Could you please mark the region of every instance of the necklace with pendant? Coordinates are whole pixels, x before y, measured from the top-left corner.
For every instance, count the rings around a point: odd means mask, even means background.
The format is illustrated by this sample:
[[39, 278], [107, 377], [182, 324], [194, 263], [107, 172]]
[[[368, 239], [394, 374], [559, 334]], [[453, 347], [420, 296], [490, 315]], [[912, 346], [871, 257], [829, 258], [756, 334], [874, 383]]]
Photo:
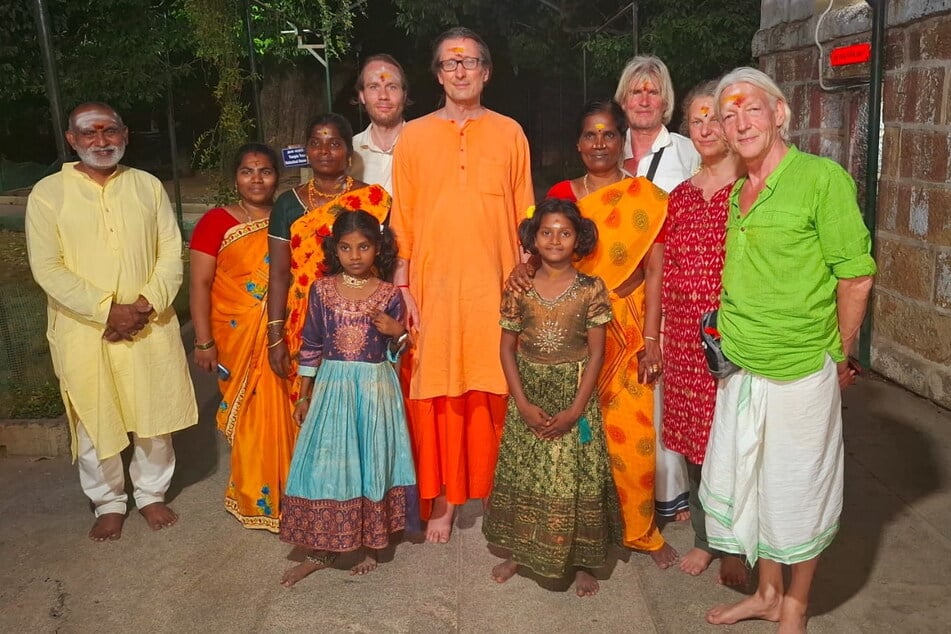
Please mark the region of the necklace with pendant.
[[371, 278], [359, 278], [351, 276], [344, 272], [341, 272], [341, 281], [344, 286], [359, 289], [365, 287], [369, 282]]
[[243, 200], [239, 200], [237, 204], [240, 208], [245, 214], [247, 218], [247, 222], [250, 223], [253, 221], [251, 213], [245, 206]]
[[317, 189], [315, 182], [315, 179], [311, 179], [308, 184], [308, 197], [311, 203], [311, 207], [316, 206], [314, 199], [319, 198], [332, 199], [347, 192], [352, 188], [354, 181], [353, 177], [347, 176], [342, 186], [338, 191], [329, 193], [323, 192]]

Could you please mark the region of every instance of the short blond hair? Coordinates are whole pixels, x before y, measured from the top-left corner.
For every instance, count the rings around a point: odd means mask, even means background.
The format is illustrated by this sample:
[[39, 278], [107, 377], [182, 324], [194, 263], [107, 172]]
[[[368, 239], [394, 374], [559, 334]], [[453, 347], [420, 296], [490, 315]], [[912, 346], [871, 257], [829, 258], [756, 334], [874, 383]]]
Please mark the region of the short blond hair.
[[665, 106], [662, 121], [664, 125], [668, 124], [672, 118], [675, 102], [674, 91], [670, 74], [668, 69], [662, 60], [652, 54], [643, 56], [636, 56], [629, 60], [622, 71], [615, 94], [615, 99], [619, 104], [623, 104], [627, 92], [631, 85], [649, 79], [659, 84], [660, 94]]
[[785, 116], [784, 121], [780, 128], [780, 135], [784, 142], [790, 142], [790, 133], [791, 109], [783, 92], [771, 77], [759, 70], [751, 67], [738, 67], [726, 74], [718, 83], [715, 95], [715, 108], [718, 116], [720, 116], [720, 101], [723, 93], [731, 86], [738, 83], [746, 83], [762, 90], [766, 93], [771, 107], [775, 108], [777, 103], [781, 103]]

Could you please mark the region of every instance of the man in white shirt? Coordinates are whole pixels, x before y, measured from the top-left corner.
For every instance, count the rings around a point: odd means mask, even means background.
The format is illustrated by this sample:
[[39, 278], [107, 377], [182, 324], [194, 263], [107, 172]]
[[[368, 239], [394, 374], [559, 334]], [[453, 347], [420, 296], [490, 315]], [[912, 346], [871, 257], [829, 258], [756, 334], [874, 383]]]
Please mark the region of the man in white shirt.
[[674, 108], [674, 94], [670, 75], [666, 66], [659, 58], [652, 56], [639, 56], [631, 59], [622, 72], [615, 94], [615, 100], [621, 105], [627, 116], [629, 126], [623, 149], [624, 168], [634, 176], [646, 176], [659, 187], [668, 192], [694, 173], [699, 166], [700, 157], [688, 138], [676, 133], [669, 132], [665, 126], [670, 122]]
[[[636, 56], [629, 61], [623, 70], [614, 97], [625, 112], [629, 124], [623, 149], [624, 169], [634, 176], [645, 176], [660, 188], [668, 192], [695, 173], [700, 163], [700, 157], [689, 138], [668, 131], [666, 126], [671, 120], [674, 108], [674, 93], [669, 71], [664, 63], [656, 56]], [[667, 450], [661, 440], [662, 418], [662, 384], [655, 389], [654, 425], [657, 432], [655, 486], [655, 509], [658, 515], [683, 521], [689, 517], [688, 500], [688, 482], [685, 462], [681, 455]]]
[[379, 184], [392, 194], [392, 171], [393, 151], [404, 123], [403, 112], [407, 98], [408, 88], [402, 66], [389, 54], [377, 54], [367, 58], [358, 77], [356, 89], [359, 102], [366, 110], [371, 122], [365, 130], [353, 137], [353, 149], [351, 177], [369, 184]]

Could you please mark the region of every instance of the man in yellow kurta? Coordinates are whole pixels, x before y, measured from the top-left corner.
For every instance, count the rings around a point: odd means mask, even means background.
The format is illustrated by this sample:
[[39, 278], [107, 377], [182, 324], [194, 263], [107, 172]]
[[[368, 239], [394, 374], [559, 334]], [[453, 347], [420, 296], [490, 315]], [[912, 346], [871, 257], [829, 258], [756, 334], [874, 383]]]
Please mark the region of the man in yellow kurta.
[[170, 433], [197, 423], [197, 407], [172, 302], [182, 281], [181, 237], [167, 196], [159, 180], [144, 172], [119, 165], [129, 136], [120, 116], [106, 104], [86, 103], [71, 112], [66, 138], [81, 160], [38, 182], [27, 201], [26, 234], [32, 274], [48, 296], [48, 339], [71, 430], [73, 459], [78, 460], [81, 486], [94, 505], [97, 519], [88, 536], [97, 541], [119, 539], [128, 502], [120, 453], [129, 443], [130, 432], [135, 444], [130, 470], [136, 505], [154, 531], [172, 525], [178, 517], [163, 501], [176, 464]]
[[461, 26], [443, 33], [434, 44], [432, 70], [445, 92], [445, 107], [405, 125], [394, 158], [394, 202], [390, 223], [397, 237], [400, 258], [394, 278], [406, 300], [411, 327], [419, 330], [412, 356], [408, 411], [424, 514], [432, 500], [426, 540], [445, 544], [449, 539], [455, 506], [471, 498], [486, 498], [490, 492], [505, 412], [507, 388], [501, 367], [499, 312], [503, 279], [520, 258], [516, 227], [533, 200], [528, 142], [517, 122], [481, 106], [481, 93], [492, 69], [490, 53], [482, 38]]

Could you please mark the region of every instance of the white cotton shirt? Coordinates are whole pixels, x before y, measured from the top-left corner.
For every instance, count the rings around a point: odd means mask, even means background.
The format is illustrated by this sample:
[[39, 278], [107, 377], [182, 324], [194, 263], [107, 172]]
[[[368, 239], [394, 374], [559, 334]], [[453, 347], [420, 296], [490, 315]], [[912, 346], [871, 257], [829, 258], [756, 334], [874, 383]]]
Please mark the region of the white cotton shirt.
[[353, 137], [353, 156], [350, 174], [354, 179], [370, 184], [380, 184], [391, 196], [393, 192], [392, 179], [393, 150], [395, 146], [388, 151], [381, 150], [373, 141], [371, 136], [372, 122], [366, 129]]
[[[665, 148], [653, 180], [654, 184], [669, 193], [678, 185], [696, 172], [700, 164], [700, 157], [689, 138], [676, 133], [670, 133], [666, 127], [662, 127], [651, 148], [651, 152], [642, 157], [638, 164], [635, 176], [646, 176], [654, 156], [661, 148]], [[631, 131], [627, 130], [625, 140], [623, 161], [627, 161], [633, 157], [631, 141]]]

